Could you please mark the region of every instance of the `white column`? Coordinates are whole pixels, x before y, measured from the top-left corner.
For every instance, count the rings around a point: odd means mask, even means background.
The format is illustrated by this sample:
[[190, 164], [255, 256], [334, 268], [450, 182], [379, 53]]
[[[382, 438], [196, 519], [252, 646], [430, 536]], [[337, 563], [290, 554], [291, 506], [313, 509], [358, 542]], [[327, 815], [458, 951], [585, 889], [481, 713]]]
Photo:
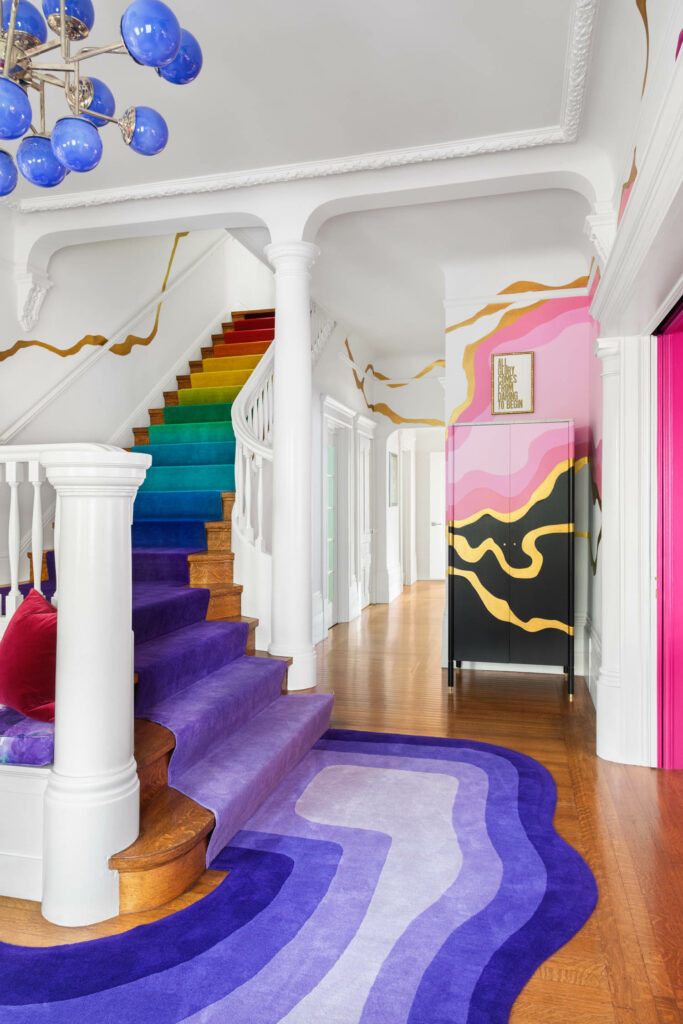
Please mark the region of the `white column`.
[[115, 916], [119, 906], [118, 873], [108, 869], [108, 857], [132, 844], [139, 830], [139, 785], [133, 751], [133, 717], [131, 524], [133, 499], [151, 461], [148, 456], [103, 449], [98, 451], [48, 453], [41, 459], [60, 502], [59, 610], [58, 615], [55, 741], [55, 762], [45, 795], [43, 915], [50, 921], [65, 926], [87, 925]]
[[602, 659], [597, 684], [597, 753], [601, 757], [615, 762], [653, 766], [657, 764], [657, 692], [656, 567], [657, 508], [656, 411], [656, 348], [651, 337], [599, 338], [595, 350], [603, 362], [603, 418], [602, 569], [602, 599], [600, 628]]
[[315, 655], [312, 637], [312, 523], [311, 504], [312, 414], [312, 374], [310, 296], [310, 270], [319, 252], [312, 243], [299, 242], [269, 244], [265, 254], [275, 269], [276, 291], [276, 319], [274, 359], [273, 495], [272, 558], [272, 637], [269, 652], [294, 658], [287, 677], [289, 690], [307, 689], [316, 685]]

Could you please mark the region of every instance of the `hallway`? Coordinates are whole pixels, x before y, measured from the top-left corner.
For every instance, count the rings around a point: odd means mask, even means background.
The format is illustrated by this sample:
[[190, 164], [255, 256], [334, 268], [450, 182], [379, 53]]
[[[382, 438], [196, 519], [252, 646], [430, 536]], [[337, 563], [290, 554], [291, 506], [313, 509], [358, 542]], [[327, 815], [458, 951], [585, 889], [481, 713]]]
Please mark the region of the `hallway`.
[[574, 705], [567, 703], [562, 676], [462, 672], [451, 695], [441, 665], [442, 582], [420, 582], [407, 589], [393, 604], [372, 606], [352, 623], [337, 625], [317, 648], [319, 691], [335, 691], [331, 728], [451, 736], [501, 744], [539, 759], [553, 774], [559, 791], [555, 827], [587, 860], [598, 882], [600, 895], [597, 910], [582, 931], [539, 970], [517, 1002], [511, 1020], [515, 1024], [683, 1024], [683, 773], [629, 767], [598, 760], [594, 753], [595, 711], [583, 679], [578, 679]]

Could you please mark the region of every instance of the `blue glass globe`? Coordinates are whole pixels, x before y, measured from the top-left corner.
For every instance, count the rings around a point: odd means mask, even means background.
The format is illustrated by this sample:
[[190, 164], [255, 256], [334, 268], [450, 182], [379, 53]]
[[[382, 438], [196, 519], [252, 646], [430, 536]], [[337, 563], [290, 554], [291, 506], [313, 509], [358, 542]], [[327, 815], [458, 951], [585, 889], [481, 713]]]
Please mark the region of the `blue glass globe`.
[[8, 196], [16, 187], [18, 176], [17, 169], [11, 155], [4, 150], [0, 150], [0, 197]]
[[6, 78], [0, 78], [0, 139], [13, 139], [20, 138], [29, 130], [32, 116], [31, 106], [26, 94], [18, 84]]
[[164, 149], [168, 140], [168, 127], [163, 117], [154, 109], [144, 106], [134, 107], [134, 129], [128, 145], [136, 152], [143, 155], [156, 155]]
[[202, 51], [196, 38], [187, 29], [182, 29], [181, 45], [177, 55], [169, 64], [157, 68], [157, 73], [165, 80], [174, 84], [187, 84], [193, 81], [200, 73], [203, 62]]
[[55, 156], [51, 144], [50, 139], [44, 136], [27, 136], [20, 144], [17, 151], [17, 163], [22, 176], [32, 184], [38, 186], [46, 188], [54, 187], [62, 182], [68, 172]]
[[[95, 14], [92, 0], [65, 0], [65, 13], [67, 25], [67, 33], [71, 39], [85, 39], [94, 26]], [[43, 12], [51, 29], [56, 33], [60, 33], [61, 19], [60, 0], [43, 0], [42, 5]]]
[[[38, 9], [27, 0], [20, 0], [18, 6], [15, 27], [15, 43], [20, 49], [25, 50], [40, 43], [44, 43], [47, 39], [47, 28], [44, 18]], [[11, 0], [3, 0], [2, 8], [3, 30], [8, 31], [12, 4]]]
[[100, 162], [103, 150], [101, 138], [94, 125], [80, 117], [68, 116], [57, 121], [52, 132], [52, 137], [51, 141], [54, 154], [62, 165], [69, 170], [81, 173], [93, 170]]
[[97, 78], [91, 76], [90, 81], [93, 88], [93, 98], [86, 111], [82, 111], [81, 116], [92, 124], [98, 128], [108, 123], [100, 117], [93, 116], [97, 113], [101, 113], [109, 117], [113, 117], [115, 109], [115, 99], [110, 89], [104, 82]]
[[178, 21], [171, 9], [159, 0], [133, 0], [124, 13], [121, 20], [121, 33], [125, 46], [132, 57], [140, 64], [154, 67], [166, 65], [176, 57], [181, 45], [181, 29]]

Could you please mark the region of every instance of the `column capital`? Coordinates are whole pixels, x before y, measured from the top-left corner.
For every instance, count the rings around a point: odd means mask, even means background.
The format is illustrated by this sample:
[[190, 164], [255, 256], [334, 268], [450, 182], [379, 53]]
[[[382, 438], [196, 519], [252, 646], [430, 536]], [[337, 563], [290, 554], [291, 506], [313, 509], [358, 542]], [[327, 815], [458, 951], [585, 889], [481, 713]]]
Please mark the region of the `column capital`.
[[308, 272], [318, 258], [320, 251], [315, 244], [303, 241], [294, 241], [292, 242], [278, 242], [269, 244], [264, 250], [269, 263], [277, 270]]
[[619, 372], [621, 348], [621, 339], [616, 337], [604, 338], [599, 338], [595, 339], [594, 348], [595, 355], [603, 362], [603, 367], [602, 376], [610, 374], [615, 374]]

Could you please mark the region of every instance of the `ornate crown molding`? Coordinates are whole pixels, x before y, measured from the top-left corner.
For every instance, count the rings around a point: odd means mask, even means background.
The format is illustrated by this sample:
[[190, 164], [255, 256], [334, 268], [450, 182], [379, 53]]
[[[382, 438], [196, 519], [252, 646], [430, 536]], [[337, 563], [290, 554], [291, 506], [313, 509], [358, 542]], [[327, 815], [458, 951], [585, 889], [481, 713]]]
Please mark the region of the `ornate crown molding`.
[[561, 112], [559, 124], [536, 129], [370, 153], [341, 158], [275, 166], [258, 169], [113, 188], [19, 200], [4, 200], [1, 204], [23, 214], [110, 205], [130, 201], [220, 192], [266, 185], [407, 166], [572, 142], [577, 139], [585, 96], [592, 40], [594, 31], [598, 0], [576, 0], [569, 31]]

